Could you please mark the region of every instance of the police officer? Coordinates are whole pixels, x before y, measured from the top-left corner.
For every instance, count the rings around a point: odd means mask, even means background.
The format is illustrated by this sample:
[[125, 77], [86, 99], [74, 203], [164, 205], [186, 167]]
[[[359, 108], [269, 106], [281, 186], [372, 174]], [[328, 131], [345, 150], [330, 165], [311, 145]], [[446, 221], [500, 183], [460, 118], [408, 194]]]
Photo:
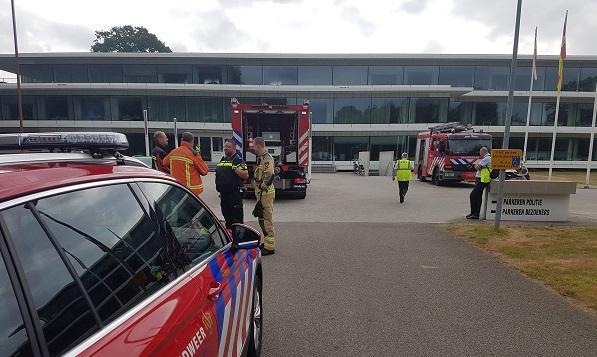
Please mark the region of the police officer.
[[476, 181], [475, 186], [470, 194], [470, 214], [465, 217], [468, 219], [474, 219], [478, 221], [482, 204], [484, 190], [488, 187], [491, 181], [490, 172], [491, 174], [491, 157], [486, 146], [480, 149], [480, 156], [481, 158], [474, 166], [477, 171], [476, 176]]
[[263, 207], [263, 217], [259, 217], [259, 223], [264, 235], [264, 244], [262, 250], [262, 255], [269, 255], [275, 253], [275, 237], [273, 221], [273, 208], [275, 197], [275, 189], [273, 184], [274, 176], [274, 161], [271, 155], [267, 152], [264, 139], [260, 137], [256, 137], [253, 141], [253, 147], [257, 157], [257, 166], [254, 173], [254, 188], [256, 197]]
[[242, 191], [243, 181], [249, 177], [246, 165], [242, 159], [237, 155], [234, 141], [230, 140], [226, 140], [224, 146], [224, 155], [216, 167], [216, 190], [220, 193], [221, 205], [221, 210], [226, 223], [226, 228], [231, 229], [233, 223], [243, 223], [243, 198]]
[[154, 146], [151, 153], [152, 156], [153, 168], [160, 171], [168, 173], [169, 172], [168, 167], [163, 165], [163, 159], [169, 154], [166, 150], [168, 143], [168, 139], [166, 135], [163, 131], [156, 131], [153, 136], [153, 140]]
[[394, 168], [393, 179], [398, 181], [399, 189], [399, 193], [400, 203], [403, 203], [407, 192], [409, 187], [409, 183], [412, 178], [412, 171], [414, 170], [414, 166], [412, 162], [408, 158], [408, 153], [402, 153], [400, 160], [397, 160]]

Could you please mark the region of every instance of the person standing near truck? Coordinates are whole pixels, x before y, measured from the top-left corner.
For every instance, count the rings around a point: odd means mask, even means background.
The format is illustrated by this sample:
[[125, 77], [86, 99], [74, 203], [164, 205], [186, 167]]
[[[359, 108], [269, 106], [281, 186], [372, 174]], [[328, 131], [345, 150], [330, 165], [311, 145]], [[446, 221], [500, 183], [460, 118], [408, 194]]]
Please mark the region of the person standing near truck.
[[414, 169], [414, 164], [408, 158], [408, 153], [402, 153], [400, 160], [397, 160], [394, 168], [393, 179], [394, 180], [398, 181], [399, 191], [399, 195], [400, 203], [404, 203], [405, 197], [409, 187], [409, 183], [412, 179], [412, 172]]
[[193, 149], [194, 135], [189, 132], [183, 132], [181, 145], [165, 157], [163, 161], [163, 165], [169, 168], [170, 174], [195, 194], [198, 196], [203, 192], [204, 188], [201, 177], [207, 175], [208, 171], [208, 167], [202, 158], [200, 153]]
[[226, 228], [231, 229], [233, 224], [238, 223], [244, 223], [243, 210], [243, 183], [249, 176], [245, 162], [237, 155], [235, 142], [229, 139], [224, 143], [224, 155], [216, 167], [216, 179], [215, 177], [216, 189], [220, 193], [221, 206], [221, 210], [225, 220]]
[[274, 170], [275, 163], [273, 158], [267, 151], [263, 137], [256, 137], [253, 141], [253, 146], [257, 159], [257, 166], [254, 173], [254, 188], [256, 197], [258, 201], [257, 205], [261, 204], [263, 211], [261, 217], [258, 217], [260, 226], [264, 235], [264, 242], [262, 250], [262, 255], [269, 255], [275, 253], [275, 245], [276, 241], [275, 236], [273, 220], [273, 208], [275, 197], [275, 189], [273, 183], [275, 171]]
[[474, 187], [470, 194], [470, 214], [465, 217], [468, 219], [473, 219], [478, 221], [482, 204], [484, 190], [488, 187], [491, 181], [491, 157], [487, 147], [482, 147], [480, 150], [480, 156], [481, 158], [474, 166], [477, 171], [476, 176], [476, 182]]

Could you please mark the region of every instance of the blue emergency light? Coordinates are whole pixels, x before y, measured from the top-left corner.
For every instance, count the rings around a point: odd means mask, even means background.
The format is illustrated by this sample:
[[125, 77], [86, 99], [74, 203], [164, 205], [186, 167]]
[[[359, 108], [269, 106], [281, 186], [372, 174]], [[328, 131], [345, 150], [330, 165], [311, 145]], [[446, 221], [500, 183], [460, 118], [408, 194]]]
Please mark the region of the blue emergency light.
[[48, 133], [34, 133], [12, 134], [0, 134], [0, 150], [38, 150], [42, 149], [68, 151], [73, 150], [88, 150], [94, 152], [114, 152], [128, 149], [129, 145], [128, 141], [125, 135], [120, 133], [106, 132], [53, 132]]

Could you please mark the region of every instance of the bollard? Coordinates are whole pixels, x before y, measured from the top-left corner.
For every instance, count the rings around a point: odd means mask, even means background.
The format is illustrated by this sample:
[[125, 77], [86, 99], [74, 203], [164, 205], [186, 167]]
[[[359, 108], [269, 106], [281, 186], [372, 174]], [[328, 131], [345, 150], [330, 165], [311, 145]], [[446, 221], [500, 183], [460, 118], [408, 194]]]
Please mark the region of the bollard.
[[488, 199], [489, 191], [491, 186], [489, 185], [484, 191], [483, 207], [482, 220], [486, 220], [488, 203]]

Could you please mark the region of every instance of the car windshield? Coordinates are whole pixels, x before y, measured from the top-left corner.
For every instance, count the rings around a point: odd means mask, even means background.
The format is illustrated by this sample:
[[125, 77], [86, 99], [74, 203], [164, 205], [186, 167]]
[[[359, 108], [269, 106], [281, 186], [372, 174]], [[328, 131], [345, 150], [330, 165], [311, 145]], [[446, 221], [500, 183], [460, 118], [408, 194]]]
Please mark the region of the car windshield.
[[491, 149], [491, 139], [450, 139], [448, 149], [449, 153], [454, 154], [460, 154], [477, 155], [482, 147], [486, 147]]

